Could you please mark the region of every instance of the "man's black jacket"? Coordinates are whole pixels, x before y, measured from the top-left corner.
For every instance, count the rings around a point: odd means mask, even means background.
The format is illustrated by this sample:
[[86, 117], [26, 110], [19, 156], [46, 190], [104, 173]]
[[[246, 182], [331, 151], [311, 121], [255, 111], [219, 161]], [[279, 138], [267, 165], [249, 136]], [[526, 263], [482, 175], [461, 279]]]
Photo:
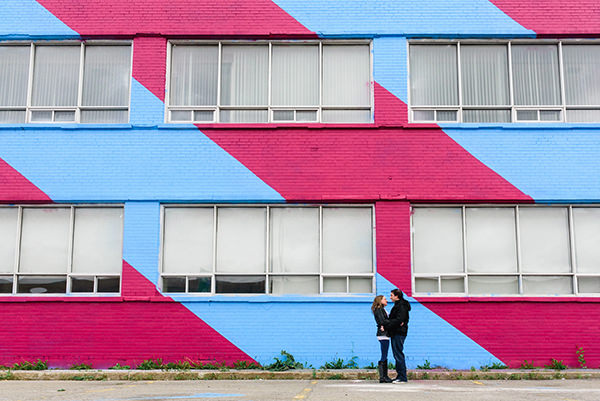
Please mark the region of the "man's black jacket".
[[384, 327], [389, 336], [392, 337], [396, 335], [406, 336], [407, 334], [409, 317], [409, 312], [411, 309], [409, 302], [404, 299], [400, 299], [394, 303], [394, 305], [389, 315], [389, 318]]

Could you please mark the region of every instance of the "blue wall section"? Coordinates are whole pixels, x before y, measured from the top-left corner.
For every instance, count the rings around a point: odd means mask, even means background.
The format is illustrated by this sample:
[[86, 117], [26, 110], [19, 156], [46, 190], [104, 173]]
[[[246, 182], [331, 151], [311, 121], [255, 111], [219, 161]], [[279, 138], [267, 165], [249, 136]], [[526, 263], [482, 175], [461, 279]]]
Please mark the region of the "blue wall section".
[[53, 15], [35, 0], [24, 0], [14, 1], [0, 0], [0, 40], [5, 39], [20, 39], [39, 38], [50, 39], [56, 37], [66, 38], [67, 37], [78, 38], [79, 35]]
[[165, 104], [151, 92], [134, 78], [132, 78], [130, 113], [130, 123], [134, 125], [150, 125], [152, 126], [164, 123], [164, 116]]
[[418, 0], [389, 0], [368, 2], [363, 0], [309, 0], [274, 0], [275, 3], [309, 29], [324, 37], [341, 35], [348, 36], [365, 36], [400, 35], [425, 37], [496, 36], [535, 36], [534, 32], [524, 28], [487, 0], [457, 0], [453, 1], [439, 0], [424, 1]]
[[600, 197], [600, 130], [596, 128], [570, 128], [563, 125], [559, 128], [547, 126], [520, 128], [516, 127], [467, 129], [445, 127], [443, 131], [473, 155], [537, 202], [596, 202]]
[[159, 276], [159, 268], [158, 263], [159, 259], [160, 233], [160, 203], [156, 202], [126, 202], [124, 213], [123, 252], [123, 259], [154, 284], [157, 285]]
[[[362, 367], [379, 360], [379, 345], [375, 336], [376, 327], [370, 309], [372, 298], [359, 296], [355, 297], [328, 298], [318, 297], [265, 297], [217, 298], [195, 302], [186, 302], [185, 296], [175, 298], [226, 338], [260, 363], [271, 363], [273, 357], [279, 356], [281, 349], [290, 352], [297, 360], [311, 364], [317, 368], [329, 361], [339, 358], [349, 359], [356, 355], [358, 364]], [[406, 343], [407, 366], [412, 369], [428, 360], [433, 364], [463, 369], [500, 361], [456, 329], [413, 299], [410, 299], [412, 307], [409, 334]], [[393, 285], [378, 274], [377, 281], [377, 293], [388, 295]]]
[[400, 37], [378, 37], [373, 40], [373, 76], [375, 81], [404, 102], [408, 104], [407, 91], [408, 74], [407, 61], [407, 42], [406, 38]]
[[192, 125], [178, 129], [161, 129], [155, 128], [137, 129], [98, 127], [91, 129], [82, 125], [75, 129], [62, 129], [58, 127], [34, 128], [30, 126], [25, 130], [16, 127], [0, 129], [0, 157], [8, 163], [57, 202], [144, 200], [224, 202], [231, 201], [254, 202], [281, 202], [283, 198], [248, 169], [208, 138]]

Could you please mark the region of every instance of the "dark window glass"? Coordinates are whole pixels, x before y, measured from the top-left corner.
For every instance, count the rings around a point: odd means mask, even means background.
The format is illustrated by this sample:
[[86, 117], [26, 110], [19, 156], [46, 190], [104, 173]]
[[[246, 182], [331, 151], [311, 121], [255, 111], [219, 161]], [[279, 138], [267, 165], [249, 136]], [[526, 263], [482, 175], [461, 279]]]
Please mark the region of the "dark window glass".
[[18, 276], [18, 287], [17, 292], [20, 293], [36, 294], [55, 293], [66, 293], [66, 276]]
[[71, 279], [71, 292], [76, 293], [89, 293], [93, 292], [94, 288], [94, 277], [75, 277]]
[[120, 290], [120, 277], [98, 277], [98, 287], [97, 292], [102, 293], [118, 293]]
[[12, 276], [7, 276], [5, 277], [0, 277], [0, 293], [12, 293], [13, 281], [13, 280]]
[[185, 288], [186, 278], [184, 277], [163, 277], [163, 292], [185, 292]]
[[216, 293], [236, 294], [237, 293], [243, 294], [256, 293], [265, 293], [265, 289], [266, 281], [265, 276], [216, 276]]
[[199, 292], [204, 293], [211, 292], [211, 277], [194, 277], [189, 279], [189, 288], [188, 292]]

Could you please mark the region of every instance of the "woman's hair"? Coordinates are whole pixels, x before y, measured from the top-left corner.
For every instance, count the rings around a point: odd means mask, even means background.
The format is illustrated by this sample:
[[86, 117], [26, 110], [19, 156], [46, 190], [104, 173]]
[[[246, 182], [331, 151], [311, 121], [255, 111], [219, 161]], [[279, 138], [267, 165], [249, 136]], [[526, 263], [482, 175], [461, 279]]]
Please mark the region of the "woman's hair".
[[376, 309], [383, 308], [383, 306], [381, 302], [384, 297], [383, 295], [379, 295], [375, 297], [371, 308], [371, 309], [373, 313]]

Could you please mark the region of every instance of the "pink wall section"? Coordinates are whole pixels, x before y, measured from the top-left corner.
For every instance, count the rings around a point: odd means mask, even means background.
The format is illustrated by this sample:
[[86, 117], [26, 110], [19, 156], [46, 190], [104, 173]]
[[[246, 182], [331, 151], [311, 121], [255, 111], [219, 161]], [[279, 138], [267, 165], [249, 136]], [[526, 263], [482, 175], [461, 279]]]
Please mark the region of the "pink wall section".
[[165, 101], [166, 52], [167, 54], [167, 40], [163, 37], [142, 37], [134, 38], [133, 51], [133, 78], [140, 82], [143, 86], [155, 95], [161, 101]]
[[2, 159], [0, 159], [0, 203], [21, 202], [52, 202], [52, 200], [42, 191]]
[[274, 35], [285, 36], [296, 35], [313, 36], [315, 35], [270, 0], [227, 0], [211, 1], [179, 0], [166, 1], [162, 0], [135, 0], [131, 1], [109, 0], [90, 1], [86, 0], [38, 0], [38, 2], [68, 26], [83, 36], [90, 35], [132, 35], [140, 33], [150, 33], [170, 35], [197, 35], [212, 36], [235, 35], [236, 38]]
[[217, 361], [231, 364], [237, 361], [254, 361], [249, 356], [231, 343], [182, 305], [158, 294], [154, 286], [129, 265], [124, 263], [122, 298], [56, 298], [52, 300], [45, 298], [24, 298], [12, 297], [0, 298], [0, 320], [5, 323], [0, 327], [0, 364], [12, 364], [19, 361], [47, 360], [50, 367], [67, 367], [72, 364], [87, 363], [96, 368], [108, 368], [116, 363], [134, 365], [146, 359], [161, 358], [170, 362], [187, 358], [205, 363]]
[[600, 35], [600, 7], [597, 0], [571, 0], [567, 1], [555, 0], [489, 0], [494, 4], [521, 25], [536, 32], [538, 36], [554, 36], [558, 35], [564, 37], [582, 35], [587, 37]]
[[600, 330], [600, 310], [596, 299], [553, 299], [543, 298], [503, 302], [489, 299], [468, 302], [464, 299], [454, 300], [439, 300], [431, 302], [424, 298], [418, 298], [421, 303], [511, 367], [518, 368], [524, 360], [532, 361], [536, 367], [549, 364], [551, 358], [562, 360], [570, 367], [579, 367], [576, 353], [577, 347], [583, 347], [588, 367], [597, 369], [600, 364], [600, 344], [598, 337]]

